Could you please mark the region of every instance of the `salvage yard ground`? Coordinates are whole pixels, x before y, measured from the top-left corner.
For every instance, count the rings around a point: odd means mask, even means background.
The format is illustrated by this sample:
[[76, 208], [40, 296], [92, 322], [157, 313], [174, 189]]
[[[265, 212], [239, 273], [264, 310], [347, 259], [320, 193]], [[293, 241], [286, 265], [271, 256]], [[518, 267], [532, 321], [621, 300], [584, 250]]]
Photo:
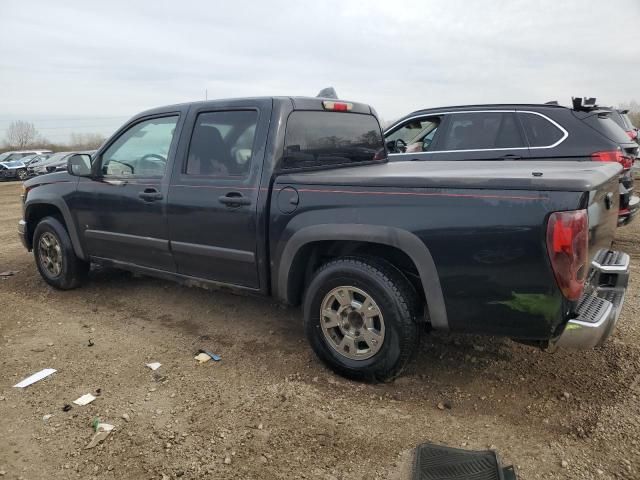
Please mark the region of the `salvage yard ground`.
[[[19, 243], [15, 227], [20, 217], [19, 182], [0, 183], [0, 272], [13, 269], [18, 274], [0, 280], [0, 479], [49, 479], [84, 478], [115, 479], [408, 479], [411, 448], [425, 441], [472, 449], [496, 448], [507, 463], [517, 464], [521, 479], [640, 479], [640, 330], [638, 326], [640, 278], [640, 222], [618, 231], [617, 248], [632, 254], [631, 284], [617, 331], [603, 348], [585, 352], [565, 351], [550, 354], [503, 339], [438, 335], [426, 337], [419, 355], [402, 378], [391, 384], [373, 385], [350, 382], [332, 374], [315, 359], [303, 336], [299, 310], [281, 308], [267, 299], [240, 297], [112, 271], [94, 271], [87, 287], [63, 293], [50, 288], [39, 278], [32, 258]], [[90, 423], [96, 417], [117, 427], [103, 443], [92, 449], [84, 449], [94, 433]], [[58, 372], [23, 390], [11, 386], [43, 368], [55, 368]], [[193, 358], [200, 347], [221, 355], [222, 361], [197, 365]], [[100, 392], [95, 402], [63, 412], [62, 407], [84, 394]], [[144, 364], [157, 361], [163, 365], [153, 372]]]

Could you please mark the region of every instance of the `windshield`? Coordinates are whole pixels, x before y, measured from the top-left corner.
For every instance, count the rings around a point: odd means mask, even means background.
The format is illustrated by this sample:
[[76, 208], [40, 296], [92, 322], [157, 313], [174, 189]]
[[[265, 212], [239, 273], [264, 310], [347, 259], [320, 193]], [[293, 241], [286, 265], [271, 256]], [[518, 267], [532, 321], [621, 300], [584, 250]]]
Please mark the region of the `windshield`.
[[4, 161], [13, 153], [11, 152], [7, 152], [0, 154], [0, 162]]
[[61, 160], [65, 157], [69, 155], [69, 152], [60, 152], [52, 155], [47, 159], [47, 163], [49, 163]]

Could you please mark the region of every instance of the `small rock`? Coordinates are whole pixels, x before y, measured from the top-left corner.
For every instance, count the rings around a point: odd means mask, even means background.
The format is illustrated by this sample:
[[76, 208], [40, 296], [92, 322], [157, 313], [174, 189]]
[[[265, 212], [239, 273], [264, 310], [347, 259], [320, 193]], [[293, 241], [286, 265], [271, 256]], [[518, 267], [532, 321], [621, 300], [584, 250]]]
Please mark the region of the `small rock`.
[[172, 446], [173, 445], [169, 442], [168, 441], [165, 445], [165, 449], [170, 449]]
[[597, 469], [596, 471], [598, 475], [603, 475], [604, 473], [604, 471], [600, 469]]
[[160, 409], [156, 409], [158, 410], [155, 410], [155, 414], [158, 415], [160, 415], [164, 412]]
[[561, 467], [563, 468], [567, 468], [569, 464], [568, 463], [566, 460], [562, 460], [561, 463]]
[[47, 345], [48, 347], [52, 347], [54, 344], [53, 342], [48, 342]]
[[42, 417], [43, 422], [48, 420], [52, 417], [53, 417], [53, 414], [47, 414]]
[[445, 408], [444, 403], [440, 402], [437, 404], [437, 408], [441, 410], [444, 410]]
[[122, 413], [122, 418], [127, 422], [131, 421], [130, 420], [130, 416], [126, 413], [124, 413], [123, 415]]
[[4, 476], [6, 475], [6, 471], [2, 470], [0, 470], [0, 476]]
[[565, 399], [569, 399], [571, 398], [571, 394], [568, 392], [563, 392], [563, 396]]
[[260, 430], [261, 430], [263, 429], [263, 425], [264, 424], [260, 423], [257, 428]]
[[268, 459], [263, 455], [261, 455], [260, 460], [263, 463], [267, 463], [268, 461]]
[[226, 456], [224, 460], [224, 464], [228, 465], [231, 464], [232, 460], [230, 456]]

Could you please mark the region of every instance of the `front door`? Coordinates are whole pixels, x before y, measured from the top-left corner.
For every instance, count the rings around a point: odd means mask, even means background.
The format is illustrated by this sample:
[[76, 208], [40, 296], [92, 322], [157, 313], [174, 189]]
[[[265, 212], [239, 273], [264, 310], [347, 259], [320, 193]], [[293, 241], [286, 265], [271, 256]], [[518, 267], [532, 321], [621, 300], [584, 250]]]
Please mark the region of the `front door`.
[[187, 124], [192, 131], [189, 145], [182, 145], [174, 166], [174, 171], [169, 190], [168, 220], [172, 251], [179, 274], [252, 288], [259, 288], [257, 253], [257, 211], [260, 177], [266, 142], [271, 108], [270, 100], [254, 102], [239, 101], [221, 105], [215, 109], [204, 107], [191, 110]]
[[99, 177], [80, 179], [74, 202], [74, 208], [87, 252], [90, 256], [118, 261], [166, 271], [175, 271], [175, 267], [169, 248], [166, 213], [167, 188], [169, 173], [169, 162], [175, 149], [176, 132], [180, 116], [176, 113], [143, 119], [133, 123], [104, 150], [98, 154], [94, 161], [100, 162]]

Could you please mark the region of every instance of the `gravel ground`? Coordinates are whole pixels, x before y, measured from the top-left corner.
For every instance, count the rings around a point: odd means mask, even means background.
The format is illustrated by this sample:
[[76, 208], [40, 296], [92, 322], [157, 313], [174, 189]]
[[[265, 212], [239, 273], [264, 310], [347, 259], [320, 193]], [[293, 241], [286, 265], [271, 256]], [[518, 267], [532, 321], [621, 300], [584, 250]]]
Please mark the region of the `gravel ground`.
[[[0, 271], [17, 270], [17, 275], [0, 280], [0, 474], [3, 479], [129, 478], [142, 479], [409, 479], [411, 450], [424, 440], [471, 449], [496, 448], [506, 462], [517, 465], [521, 479], [640, 479], [640, 331], [636, 321], [639, 311], [640, 223], [619, 230], [616, 244], [634, 257], [631, 284], [617, 331], [604, 347], [593, 351], [562, 351], [550, 354], [503, 339], [437, 335], [426, 337], [420, 353], [403, 377], [389, 385], [356, 384], [333, 375], [316, 361], [303, 336], [298, 309], [283, 310], [268, 299], [239, 297], [111, 271], [94, 271], [87, 286], [71, 292], [52, 291], [37, 275], [33, 259], [18, 242], [15, 226], [20, 216], [19, 183], [0, 183]], [[96, 417], [117, 427], [105, 441], [93, 449], [84, 449], [93, 435], [91, 422]], [[57, 368], [57, 373], [23, 390], [11, 386], [42, 368]], [[221, 354], [222, 361], [196, 365], [193, 356], [199, 347]], [[84, 393], [101, 393], [93, 403], [64, 412], [62, 408]], [[154, 360], [163, 364], [155, 373], [144, 365]]]

